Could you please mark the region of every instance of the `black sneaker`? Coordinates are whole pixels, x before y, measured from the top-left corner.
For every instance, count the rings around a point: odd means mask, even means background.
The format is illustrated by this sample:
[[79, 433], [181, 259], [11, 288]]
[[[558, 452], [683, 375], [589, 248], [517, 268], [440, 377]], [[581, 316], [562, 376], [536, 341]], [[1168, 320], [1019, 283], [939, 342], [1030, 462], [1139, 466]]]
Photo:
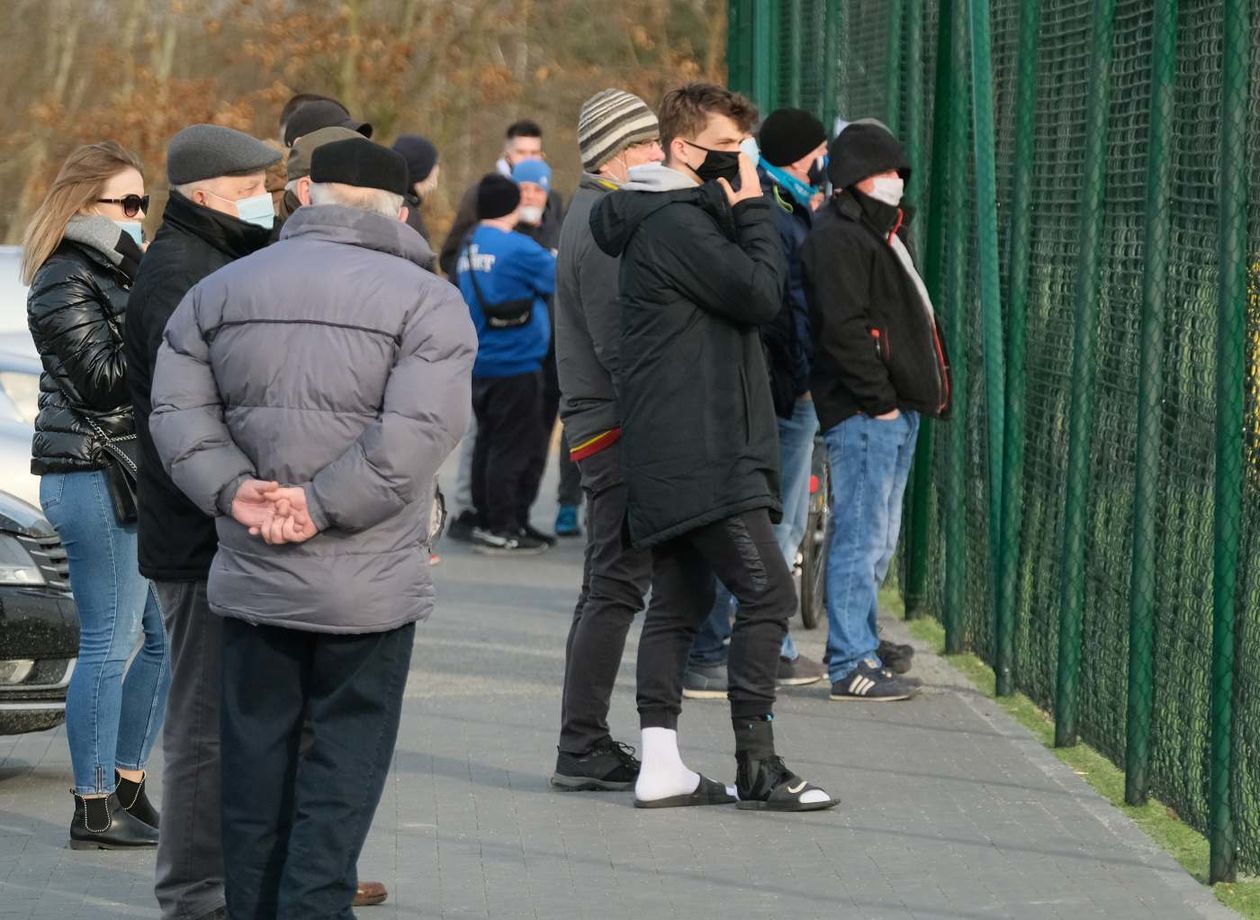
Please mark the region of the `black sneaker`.
[[590, 752], [581, 756], [561, 751], [558, 755], [555, 771], [550, 780], [551, 785], [564, 791], [618, 791], [631, 789], [635, 785], [640, 769], [640, 761], [634, 756], [635, 748], [607, 737], [596, 744]]
[[496, 532], [481, 528], [475, 528], [473, 532], [473, 543], [476, 551], [483, 554], [509, 556], [541, 554], [548, 549], [548, 545], [533, 539], [522, 531], [514, 532]]
[[758, 810], [798, 812], [829, 809], [840, 803], [824, 790], [793, 773], [777, 755], [759, 761], [747, 755], [737, 756], [737, 790], [739, 798], [737, 808], [745, 810]]
[[882, 702], [898, 701], [910, 699], [918, 694], [920, 687], [898, 677], [886, 668], [876, 667], [872, 661], [864, 660], [849, 674], [841, 680], [832, 684], [830, 699], [834, 701], [859, 701]]
[[531, 525], [527, 524], [523, 527], [521, 532], [532, 540], [540, 542], [548, 547], [555, 546], [558, 542], [556, 537], [545, 533], [538, 530]]
[[728, 688], [727, 679], [727, 668], [725, 664], [699, 666], [688, 664], [685, 670], [683, 680], [683, 697], [690, 699], [727, 699]]
[[822, 665], [803, 656], [799, 656], [794, 661], [780, 656], [776, 683], [780, 686], [801, 686], [813, 684], [821, 680], [825, 676], [826, 672]]
[[888, 670], [900, 675], [905, 674], [911, 669], [914, 650], [913, 646], [906, 644], [900, 644], [881, 639], [877, 651], [878, 656]]
[[449, 521], [446, 531], [446, 536], [453, 540], [470, 543], [474, 541], [473, 534], [478, 524], [476, 512], [471, 509], [465, 509]]

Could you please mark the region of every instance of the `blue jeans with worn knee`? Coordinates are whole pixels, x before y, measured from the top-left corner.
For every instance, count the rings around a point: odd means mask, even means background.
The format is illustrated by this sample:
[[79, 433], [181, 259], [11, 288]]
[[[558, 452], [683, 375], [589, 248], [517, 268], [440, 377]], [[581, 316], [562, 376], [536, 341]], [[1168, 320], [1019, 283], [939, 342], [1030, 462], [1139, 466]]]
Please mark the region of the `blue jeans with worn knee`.
[[898, 541], [903, 500], [915, 448], [919, 424], [918, 413], [903, 411], [896, 419], [882, 420], [863, 415], [852, 416], [825, 432], [831, 483], [832, 529], [826, 575], [826, 600], [829, 620], [828, 653], [831, 682], [842, 680], [865, 658], [878, 663], [877, 594], [892, 561]]
[[[79, 658], [67, 692], [66, 725], [76, 792], [83, 795], [110, 793], [116, 788], [114, 769], [144, 770], [164, 717], [169, 675], [166, 633], [154, 591], [138, 569], [136, 527], [117, 522], [104, 472], [45, 473], [40, 484], [40, 503], [67, 551], [70, 583], [80, 618]], [[142, 632], [144, 641], [128, 667]]]
[[[793, 566], [808, 524], [809, 506], [809, 486], [812, 464], [814, 438], [818, 430], [818, 420], [812, 398], [798, 399], [792, 418], [778, 420], [780, 451], [783, 518], [773, 531], [790, 570]], [[700, 667], [717, 665], [725, 662], [736, 604], [729, 591], [719, 582], [713, 611], [698, 630], [689, 657], [689, 664]], [[784, 638], [780, 656], [794, 661], [800, 655], [789, 632]]]

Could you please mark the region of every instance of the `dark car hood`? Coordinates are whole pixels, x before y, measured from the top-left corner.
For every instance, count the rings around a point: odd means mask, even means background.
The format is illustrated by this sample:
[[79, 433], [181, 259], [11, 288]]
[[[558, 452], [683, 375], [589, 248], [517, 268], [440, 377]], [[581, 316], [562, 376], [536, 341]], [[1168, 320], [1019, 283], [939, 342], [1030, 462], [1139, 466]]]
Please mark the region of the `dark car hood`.
[[0, 491], [0, 531], [31, 536], [52, 536], [54, 531], [40, 510], [6, 492]]

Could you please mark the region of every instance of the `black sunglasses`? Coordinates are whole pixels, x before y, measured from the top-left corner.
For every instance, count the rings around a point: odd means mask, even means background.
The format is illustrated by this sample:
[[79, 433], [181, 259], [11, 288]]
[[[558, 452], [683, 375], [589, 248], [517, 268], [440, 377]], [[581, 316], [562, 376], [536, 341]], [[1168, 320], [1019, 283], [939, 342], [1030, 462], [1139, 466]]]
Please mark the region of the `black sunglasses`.
[[132, 193], [121, 198], [101, 198], [96, 200], [100, 203], [110, 203], [122, 205], [125, 216], [129, 218], [134, 217], [142, 210], [147, 212], [150, 202], [150, 195], [139, 196]]

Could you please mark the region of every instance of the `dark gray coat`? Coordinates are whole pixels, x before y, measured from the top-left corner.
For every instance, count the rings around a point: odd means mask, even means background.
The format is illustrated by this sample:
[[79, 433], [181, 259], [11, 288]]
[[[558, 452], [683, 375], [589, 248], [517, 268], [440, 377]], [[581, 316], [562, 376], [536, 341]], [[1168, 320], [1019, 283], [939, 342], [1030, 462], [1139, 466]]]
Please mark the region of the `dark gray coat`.
[[[434, 604], [427, 549], [432, 478], [467, 427], [476, 336], [458, 290], [421, 267], [433, 256], [423, 238], [398, 221], [350, 207], [304, 206], [286, 223], [280, 242], [213, 273], [189, 292], [166, 328], [153, 383], [152, 435], [174, 482], [206, 513], [216, 515], [220, 546], [209, 576], [209, 601], [214, 612], [252, 622], [321, 632], [360, 633], [390, 630], [427, 616]], [[303, 545], [267, 546], [226, 515], [240, 481], [252, 477], [304, 486], [319, 535]]]
[[560, 414], [570, 447], [575, 447], [621, 424], [614, 385], [622, 321], [618, 305], [619, 259], [603, 252], [594, 242], [590, 225], [590, 209], [616, 185], [601, 177], [585, 174], [571, 203], [561, 231], [557, 265], [555, 308], [555, 352], [561, 394]]

